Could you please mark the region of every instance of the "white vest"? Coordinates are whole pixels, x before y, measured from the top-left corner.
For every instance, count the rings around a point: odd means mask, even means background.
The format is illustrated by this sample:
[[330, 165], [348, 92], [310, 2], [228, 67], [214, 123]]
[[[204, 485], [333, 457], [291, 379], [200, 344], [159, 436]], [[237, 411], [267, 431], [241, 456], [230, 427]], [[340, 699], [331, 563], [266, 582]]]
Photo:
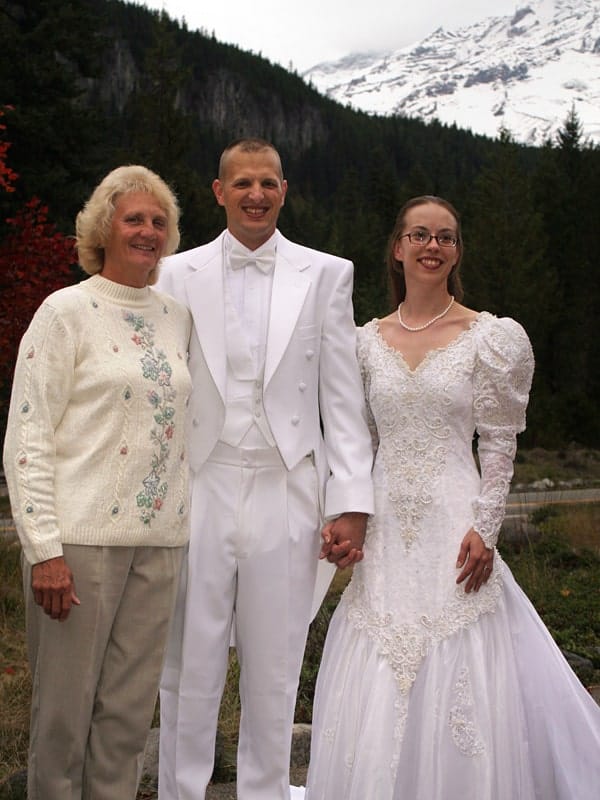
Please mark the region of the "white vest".
[[224, 427], [219, 439], [232, 447], [266, 448], [275, 446], [275, 441], [266, 418], [263, 402], [264, 357], [259, 364], [255, 364], [248, 341], [240, 321], [239, 316], [226, 288], [225, 293], [225, 335], [227, 359], [226, 408]]

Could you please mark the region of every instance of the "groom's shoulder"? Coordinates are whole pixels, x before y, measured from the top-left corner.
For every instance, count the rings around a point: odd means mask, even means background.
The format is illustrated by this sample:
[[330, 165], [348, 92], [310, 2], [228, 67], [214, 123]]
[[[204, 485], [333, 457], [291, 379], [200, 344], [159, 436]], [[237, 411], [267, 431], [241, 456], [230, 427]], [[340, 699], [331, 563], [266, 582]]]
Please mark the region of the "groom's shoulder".
[[183, 269], [191, 266], [196, 267], [200, 266], [212, 257], [216, 253], [220, 252], [222, 234], [215, 239], [205, 244], [189, 249], [181, 251], [163, 259], [161, 263], [161, 269], [165, 269], [168, 271]]
[[281, 235], [279, 247], [282, 249], [282, 253], [292, 260], [304, 261], [314, 265], [319, 265], [325, 268], [337, 269], [352, 266], [352, 262], [348, 259], [334, 254], [291, 241]]

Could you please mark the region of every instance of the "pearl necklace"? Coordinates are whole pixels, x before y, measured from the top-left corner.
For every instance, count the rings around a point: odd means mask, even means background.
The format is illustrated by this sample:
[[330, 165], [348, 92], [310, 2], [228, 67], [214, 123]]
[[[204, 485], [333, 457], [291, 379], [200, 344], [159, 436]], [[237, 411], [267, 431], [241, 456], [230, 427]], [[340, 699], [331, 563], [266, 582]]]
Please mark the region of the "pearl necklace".
[[437, 321], [444, 317], [450, 310], [454, 302], [454, 297], [452, 296], [449, 304], [441, 313], [434, 317], [423, 325], [413, 327], [406, 324], [403, 320], [401, 314], [401, 308], [404, 303], [400, 303], [397, 310], [397, 314], [400, 325], [406, 330], [412, 332], [416, 332], [421, 331], [427, 328]]

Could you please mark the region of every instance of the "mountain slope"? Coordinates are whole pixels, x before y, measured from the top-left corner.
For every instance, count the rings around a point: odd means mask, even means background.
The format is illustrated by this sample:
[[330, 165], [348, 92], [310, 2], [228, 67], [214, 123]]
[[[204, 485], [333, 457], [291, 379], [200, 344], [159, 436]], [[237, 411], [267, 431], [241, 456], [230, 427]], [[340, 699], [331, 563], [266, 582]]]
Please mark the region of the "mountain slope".
[[400, 114], [425, 120], [435, 119], [493, 137], [497, 136], [501, 127], [508, 129], [518, 141], [539, 145], [561, 126], [571, 108], [575, 108], [587, 137], [600, 144], [600, 7], [595, 0], [535, 0], [520, 5], [511, 17], [491, 17], [477, 24], [454, 31], [441, 28], [419, 43], [394, 51], [349, 56], [339, 61], [320, 64], [303, 74], [318, 90], [338, 101], [370, 113], [386, 115]]

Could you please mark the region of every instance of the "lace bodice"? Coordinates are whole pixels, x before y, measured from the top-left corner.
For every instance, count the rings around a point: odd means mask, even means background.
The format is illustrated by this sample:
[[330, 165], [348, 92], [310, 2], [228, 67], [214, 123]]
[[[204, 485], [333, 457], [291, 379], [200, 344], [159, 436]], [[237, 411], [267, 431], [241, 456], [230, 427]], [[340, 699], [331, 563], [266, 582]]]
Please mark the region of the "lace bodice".
[[[411, 371], [400, 353], [385, 343], [375, 319], [359, 330], [358, 351], [376, 452], [374, 471], [376, 512], [369, 522], [363, 562], [357, 566], [343, 601], [354, 624], [367, 630], [390, 660], [402, 688], [408, 689], [431, 641], [447, 636], [494, 608], [502, 585], [502, 562], [496, 553], [494, 574], [480, 592], [467, 595], [455, 582], [458, 572], [455, 565], [462, 538], [472, 526], [479, 532], [488, 547], [494, 546], [501, 525], [510, 481], [517, 433], [524, 429], [526, 405], [533, 371], [533, 358], [528, 338], [519, 323], [483, 312], [460, 336], [446, 347], [430, 351], [418, 367]], [[477, 431], [480, 474], [474, 460], [472, 443]]]

